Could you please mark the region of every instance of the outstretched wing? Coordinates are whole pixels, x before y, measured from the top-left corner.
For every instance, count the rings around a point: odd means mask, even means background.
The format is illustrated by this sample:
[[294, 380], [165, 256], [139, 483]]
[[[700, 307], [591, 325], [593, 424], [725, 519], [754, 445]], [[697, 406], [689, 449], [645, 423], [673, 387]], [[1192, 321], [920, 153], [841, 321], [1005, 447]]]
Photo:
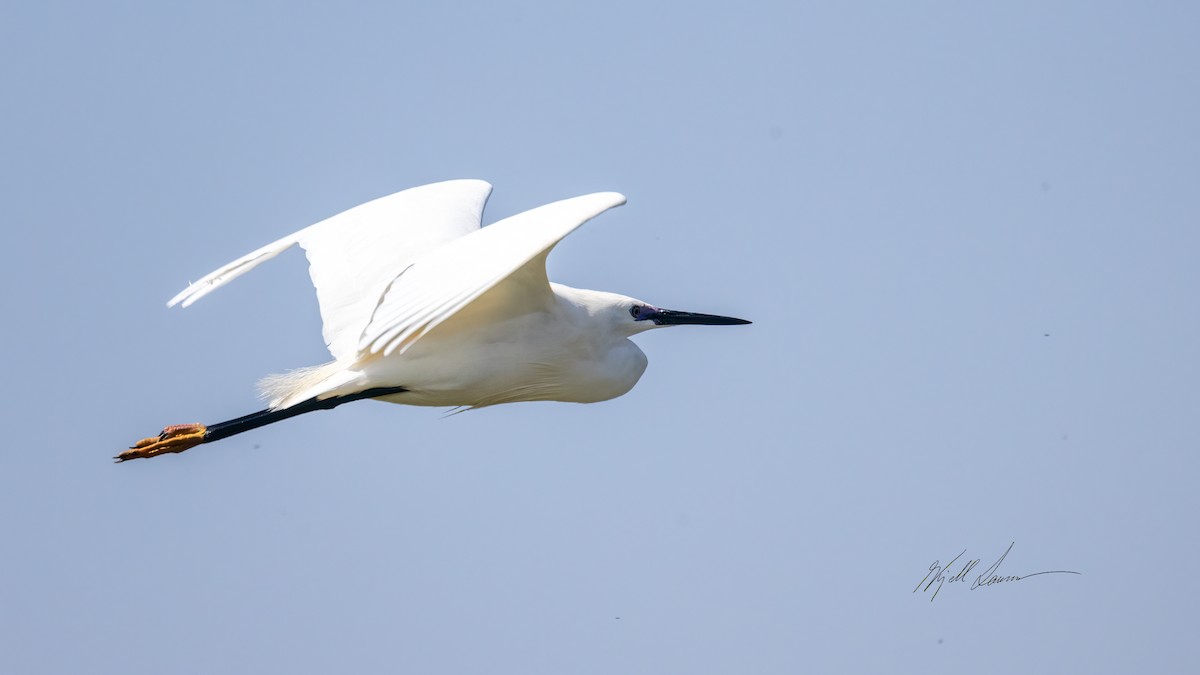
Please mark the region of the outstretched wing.
[[359, 339], [385, 289], [397, 274], [429, 251], [479, 230], [482, 212], [492, 187], [481, 180], [454, 180], [413, 188], [368, 202], [303, 229], [244, 256], [203, 277], [170, 300], [168, 306], [179, 304], [185, 307], [299, 242], [310, 262], [310, 276], [316, 289], [323, 323], [323, 337], [335, 359], [354, 358]]
[[520, 293], [511, 294], [528, 303], [530, 294], [541, 294], [548, 304], [551, 293], [545, 270], [545, 259], [550, 250], [565, 236], [598, 214], [625, 203], [625, 196], [607, 191], [559, 201], [510, 217], [434, 249], [398, 274], [387, 287], [358, 343], [359, 352], [390, 354], [398, 350], [402, 352], [424, 335], [487, 291], [502, 284], [520, 285]]

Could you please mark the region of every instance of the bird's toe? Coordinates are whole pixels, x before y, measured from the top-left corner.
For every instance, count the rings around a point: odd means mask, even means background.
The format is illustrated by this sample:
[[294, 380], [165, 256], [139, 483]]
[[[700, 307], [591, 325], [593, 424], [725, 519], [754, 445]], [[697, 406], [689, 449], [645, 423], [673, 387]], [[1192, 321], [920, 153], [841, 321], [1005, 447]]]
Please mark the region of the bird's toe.
[[162, 454], [182, 452], [204, 442], [207, 429], [203, 424], [194, 423], [167, 426], [157, 437], [150, 437], [142, 439], [126, 450], [115, 456], [114, 460], [118, 463], [134, 459], [153, 457]]

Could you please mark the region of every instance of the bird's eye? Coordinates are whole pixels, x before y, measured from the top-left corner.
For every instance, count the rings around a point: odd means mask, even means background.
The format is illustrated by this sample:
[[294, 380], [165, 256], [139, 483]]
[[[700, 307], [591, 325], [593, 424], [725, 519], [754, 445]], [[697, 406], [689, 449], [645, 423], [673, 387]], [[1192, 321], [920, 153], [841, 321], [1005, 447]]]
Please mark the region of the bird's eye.
[[640, 309], [640, 305], [633, 305], [630, 309], [630, 314], [635, 320], [639, 319]]

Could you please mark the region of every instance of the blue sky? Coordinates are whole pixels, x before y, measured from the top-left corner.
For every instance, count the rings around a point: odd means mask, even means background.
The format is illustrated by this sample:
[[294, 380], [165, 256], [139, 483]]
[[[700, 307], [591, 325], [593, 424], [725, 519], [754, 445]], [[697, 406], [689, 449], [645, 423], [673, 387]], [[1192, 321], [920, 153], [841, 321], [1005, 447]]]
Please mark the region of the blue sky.
[[[3, 251], [5, 469], [0, 474], [0, 671], [18, 673], [393, 673], [1195, 672], [1196, 579], [1174, 564], [1196, 558], [1196, 443], [1200, 180], [1200, 52], [1190, 3], [506, 3], [13, 3], [0, 8], [0, 184]], [[571, 235], [550, 258], [553, 280], [628, 294], [661, 306], [748, 317], [753, 327], [661, 330], [638, 338], [651, 366], [630, 395], [598, 405], [518, 404], [444, 418], [440, 411], [365, 402], [299, 418], [175, 456], [114, 467], [111, 454], [168, 423], [222, 421], [260, 408], [252, 384], [261, 376], [326, 359], [304, 257], [293, 251], [183, 312], [163, 305], [190, 280], [258, 246], [358, 203], [407, 187], [462, 176], [494, 183], [487, 223], [564, 196], [616, 189], [630, 201]], [[913, 594], [932, 562], [964, 555], [989, 567], [1012, 544], [1002, 571], [1076, 570], [972, 590], [964, 582]]]

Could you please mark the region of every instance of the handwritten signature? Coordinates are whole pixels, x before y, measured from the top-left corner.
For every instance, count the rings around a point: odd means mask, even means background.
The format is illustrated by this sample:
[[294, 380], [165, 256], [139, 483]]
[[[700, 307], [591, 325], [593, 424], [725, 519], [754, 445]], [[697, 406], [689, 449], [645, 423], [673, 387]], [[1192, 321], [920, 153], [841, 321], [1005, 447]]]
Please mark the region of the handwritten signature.
[[[933, 593], [930, 599], [931, 603], [935, 599], [945, 583], [966, 583], [968, 576], [980, 562], [980, 559], [967, 560], [956, 573], [952, 573], [952, 567], [966, 554], [966, 549], [943, 566], [938, 559], [930, 565], [928, 574], [918, 584], [913, 592], [927, 592], [933, 587]], [[982, 573], [975, 577], [970, 586], [970, 590], [1015, 581], [1046, 574], [1081, 574], [1075, 571], [1057, 570], [1038, 572], [1022, 575], [1003, 575], [998, 572], [1000, 566], [1014, 546], [1013, 542], [999, 559]]]

